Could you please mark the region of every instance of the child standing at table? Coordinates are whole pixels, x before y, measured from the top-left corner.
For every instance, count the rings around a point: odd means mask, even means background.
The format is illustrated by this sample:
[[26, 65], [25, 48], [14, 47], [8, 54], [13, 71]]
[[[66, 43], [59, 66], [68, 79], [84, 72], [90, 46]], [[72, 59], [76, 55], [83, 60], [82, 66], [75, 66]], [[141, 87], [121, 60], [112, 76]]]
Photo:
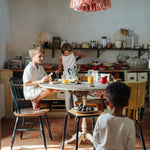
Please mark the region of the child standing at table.
[[123, 116], [122, 113], [123, 108], [128, 105], [129, 98], [130, 94], [130, 87], [129, 87], [123, 83], [115, 82], [117, 83], [112, 83], [107, 87], [106, 92], [106, 99], [105, 104], [110, 113], [106, 113], [99, 116], [94, 129], [93, 138], [94, 145], [96, 149], [97, 150], [111, 149], [112, 150], [134, 150], [135, 148], [135, 128], [134, 121], [128, 118]]
[[[68, 43], [64, 43], [61, 49], [62, 56], [61, 54], [59, 57], [59, 70], [62, 71], [63, 69], [63, 75], [69, 76], [67, 75], [69, 75], [68, 71], [69, 67], [70, 69], [75, 68], [77, 68], [77, 64], [76, 62], [80, 59], [84, 58], [85, 56], [85, 55], [76, 51], [72, 51], [72, 48], [70, 44]], [[67, 111], [73, 107], [73, 100], [71, 100], [71, 95], [67, 90], [65, 93], [65, 101], [66, 109]], [[74, 101], [78, 100], [77, 99], [75, 95], [73, 95], [73, 96]], [[70, 118], [72, 116], [69, 116], [69, 120]]]
[[33, 61], [29, 63], [24, 70], [23, 75], [23, 85], [24, 95], [26, 100], [31, 100], [32, 105], [34, 110], [39, 110], [40, 108], [38, 106], [40, 101], [44, 98], [51, 95], [56, 92], [58, 91], [53, 89], [48, 89], [39, 87], [39, 84], [49, 81], [50, 81], [53, 79], [49, 76], [47, 76], [46, 72], [45, 72], [43, 67], [39, 64], [41, 64], [43, 59], [44, 51], [41, 47], [40, 45], [33, 45], [29, 50], [29, 56], [30, 56], [32, 60]]

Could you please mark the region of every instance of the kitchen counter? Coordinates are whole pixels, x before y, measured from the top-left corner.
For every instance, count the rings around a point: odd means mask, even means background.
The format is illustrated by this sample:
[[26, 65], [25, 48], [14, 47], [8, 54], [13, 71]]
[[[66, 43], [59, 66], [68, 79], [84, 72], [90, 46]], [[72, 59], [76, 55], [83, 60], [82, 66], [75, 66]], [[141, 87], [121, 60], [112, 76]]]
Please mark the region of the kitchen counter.
[[[120, 69], [116, 69], [114, 70], [99, 70], [99, 72], [145, 72], [143, 71], [149, 72], [150, 70], [150, 69], [130, 69], [124, 70]], [[85, 73], [89, 71], [87, 70], [80, 70], [79, 72]]]
[[[144, 71], [149, 72], [150, 72], [150, 69], [134, 69], [120, 70], [122, 69], [118, 70], [120, 69], [116, 69], [114, 70], [99, 70], [99, 72], [146, 72]], [[22, 72], [25, 70], [23, 69], [0, 69], [1, 71], [4, 70], [9, 70], [15, 72], [13, 71], [18, 72]], [[80, 70], [79, 73], [86, 73], [89, 71], [87, 70]], [[47, 72], [54, 72], [57, 70], [53, 69], [51, 70], [44, 70]]]
[[[128, 80], [127, 79], [127, 74], [130, 73], [134, 72], [137, 73], [143, 73], [141, 72], [145, 73], [143, 72], [147, 73], [147, 80], [149, 80], [149, 75], [150, 69], [128, 69], [126, 70], [116, 69], [114, 70], [99, 70], [99, 73], [108, 73], [112, 74], [115, 78], [120, 78], [124, 81]], [[15, 76], [22, 77], [24, 69], [0, 69], [1, 71], [4, 70], [10, 71], [14, 74], [12, 75]], [[79, 77], [84, 76], [88, 73], [88, 70], [80, 70], [79, 73]], [[55, 69], [48, 69], [50, 70], [45, 70], [47, 73], [54, 72], [57, 70]], [[61, 78], [62, 72], [63, 71], [59, 72], [58, 71], [59, 77], [60, 78]]]
[[[0, 69], [0, 83], [4, 84], [5, 91], [4, 96], [5, 94], [5, 111], [6, 109], [5, 116], [8, 118], [12, 118], [13, 116], [13, 103], [8, 80], [9, 77], [19, 77], [21, 78], [23, 73], [23, 69]], [[120, 78], [124, 81], [130, 81], [137, 82], [144, 81], [148, 81], [150, 80], [149, 77], [150, 69], [130, 69], [126, 70], [102, 70], [98, 72], [103, 73], [108, 73], [112, 74], [114, 78]], [[87, 74], [88, 70], [80, 70], [79, 72], [79, 76], [81, 77], [87, 76], [84, 74]], [[44, 70], [47, 72], [55, 72], [56, 70], [52, 69], [54, 70]]]

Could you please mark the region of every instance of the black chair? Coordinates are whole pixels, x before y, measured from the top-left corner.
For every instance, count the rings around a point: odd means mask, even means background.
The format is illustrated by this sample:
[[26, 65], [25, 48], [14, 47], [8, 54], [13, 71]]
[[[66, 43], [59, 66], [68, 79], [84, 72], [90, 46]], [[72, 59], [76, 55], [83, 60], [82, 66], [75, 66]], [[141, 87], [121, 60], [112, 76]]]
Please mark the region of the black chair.
[[[14, 111], [14, 115], [16, 116], [16, 121], [14, 127], [11, 143], [11, 150], [12, 148], [14, 143], [15, 135], [16, 131], [21, 131], [20, 134], [20, 139], [22, 139], [23, 133], [25, 131], [41, 131], [44, 144], [45, 150], [47, 149], [46, 141], [45, 136], [42, 119], [42, 116], [44, 116], [48, 131], [49, 136], [52, 141], [51, 129], [50, 131], [50, 129], [48, 120], [47, 115], [47, 114], [49, 111], [49, 109], [32, 110], [34, 109], [32, 108], [25, 108], [27, 107], [27, 103], [28, 101], [24, 99], [23, 90], [23, 84], [22, 79], [14, 78], [9, 78], [10, 87], [12, 95]], [[30, 118], [28, 117], [32, 117], [33, 121], [35, 118], [33, 117], [37, 117], [39, 118], [39, 122], [29, 122], [25, 121], [25, 118]], [[40, 129], [35, 129], [33, 128], [35, 124], [40, 124]], [[22, 119], [21, 124], [21, 128], [17, 128], [18, 126], [19, 119]], [[31, 126], [28, 128], [24, 128], [26, 124], [29, 124]]]

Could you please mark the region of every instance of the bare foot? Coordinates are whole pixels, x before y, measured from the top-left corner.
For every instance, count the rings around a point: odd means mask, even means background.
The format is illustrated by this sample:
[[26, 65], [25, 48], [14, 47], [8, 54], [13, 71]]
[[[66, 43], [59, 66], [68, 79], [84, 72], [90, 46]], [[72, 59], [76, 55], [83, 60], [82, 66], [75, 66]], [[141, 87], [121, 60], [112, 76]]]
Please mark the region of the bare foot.
[[31, 101], [33, 108], [33, 110], [40, 110], [40, 108], [39, 108], [37, 103], [33, 100]]
[[70, 114], [68, 114], [68, 120], [72, 119], [73, 117], [74, 119], [74, 116]]

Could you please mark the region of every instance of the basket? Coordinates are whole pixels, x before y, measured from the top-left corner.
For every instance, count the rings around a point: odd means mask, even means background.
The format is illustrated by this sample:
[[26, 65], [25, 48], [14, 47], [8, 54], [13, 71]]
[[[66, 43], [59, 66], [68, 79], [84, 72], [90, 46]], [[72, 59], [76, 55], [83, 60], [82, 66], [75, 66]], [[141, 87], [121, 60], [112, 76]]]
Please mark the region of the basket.
[[104, 66], [111, 67], [116, 65], [116, 63], [114, 62], [110, 63], [103, 63]]
[[128, 29], [120, 29], [122, 35], [127, 35], [128, 33]]

